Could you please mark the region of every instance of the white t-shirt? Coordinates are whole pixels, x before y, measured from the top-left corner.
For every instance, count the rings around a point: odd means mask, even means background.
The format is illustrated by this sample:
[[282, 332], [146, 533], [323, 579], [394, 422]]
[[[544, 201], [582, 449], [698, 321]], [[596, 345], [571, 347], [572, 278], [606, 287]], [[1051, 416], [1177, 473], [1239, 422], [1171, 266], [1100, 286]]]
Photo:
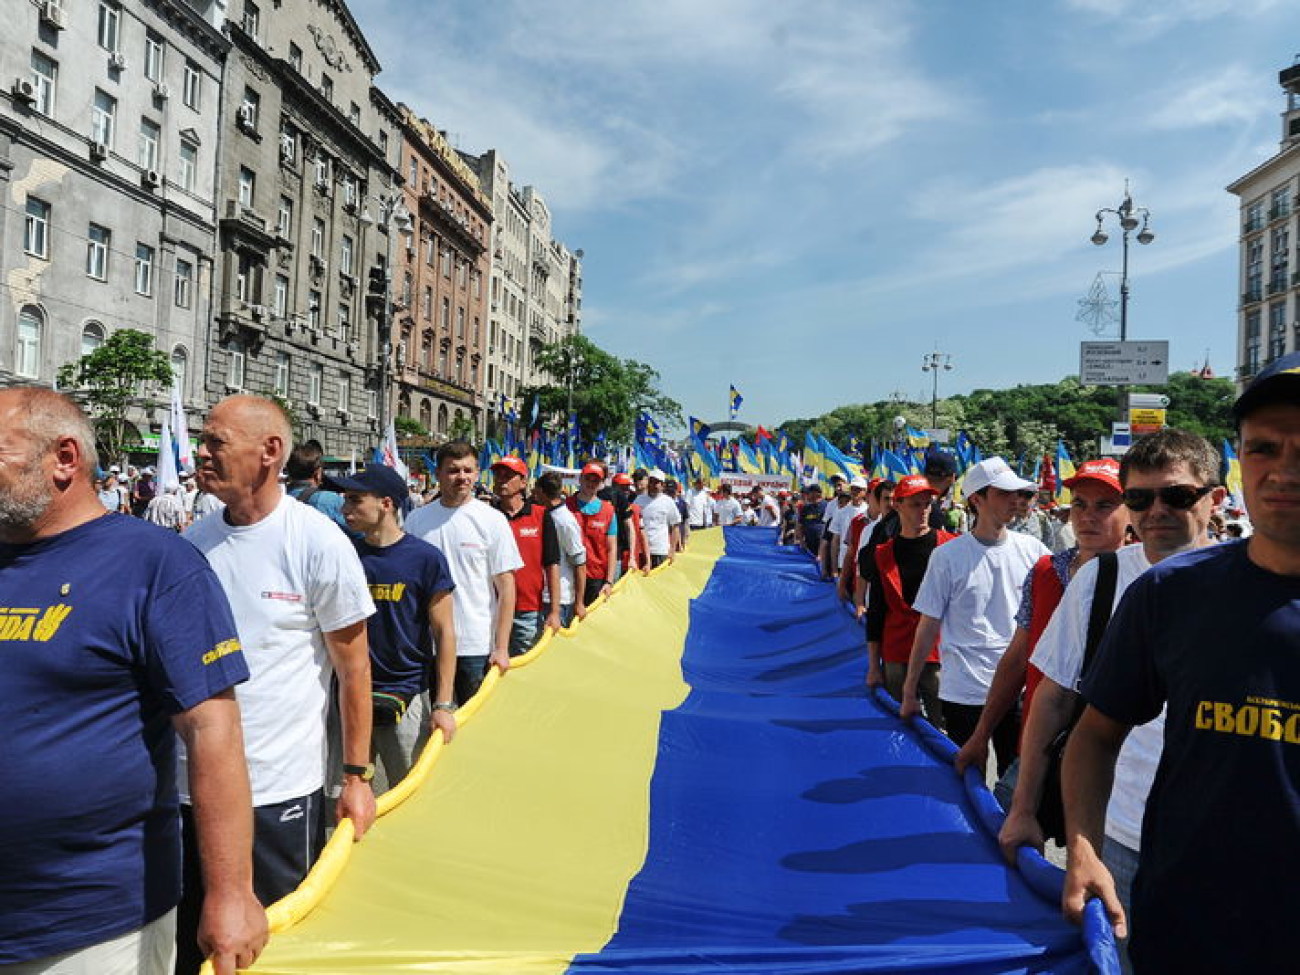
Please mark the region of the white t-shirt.
[[866, 501], [858, 504], [849, 503], [835, 511], [830, 521], [829, 531], [842, 539], [847, 536], [849, 526], [853, 518], [860, 514], [864, 514], [867, 510]]
[[[1165, 716], [1164, 710], [1151, 722], [1134, 728], [1124, 742], [1116, 763], [1113, 789], [1107, 810], [1106, 835], [1132, 850], [1139, 850], [1143, 814], [1162, 751]], [[1077, 690], [1086, 645], [1088, 625], [1099, 570], [1097, 559], [1092, 559], [1080, 568], [1072, 580], [1036, 646], [1031, 661], [1045, 676], [1066, 689]], [[1150, 567], [1142, 545], [1122, 547], [1117, 554], [1116, 606], [1129, 585]]]
[[707, 490], [702, 489], [697, 491], [692, 491], [688, 496], [688, 514], [690, 525], [708, 527], [713, 525], [713, 518], [714, 502]]
[[862, 549], [867, 546], [876, 527], [884, 516], [881, 516], [873, 519], [868, 516], [862, 531], [859, 536], [855, 553], [855, 558]]
[[781, 520], [780, 508], [775, 499], [769, 495], [763, 495], [758, 514], [758, 525], [764, 527], [769, 527], [779, 525]]
[[1023, 581], [1035, 562], [1049, 551], [1037, 539], [1009, 531], [1000, 543], [988, 546], [969, 533], [935, 549], [913, 605], [919, 613], [941, 620], [940, 653], [940, 700], [967, 705], [983, 705], [997, 665], [1013, 635]]
[[226, 505], [214, 495], [209, 493], [199, 493], [193, 502], [191, 508], [192, 517], [195, 522], [210, 514], [222, 511]]
[[[560, 551], [559, 571], [560, 579], [560, 606], [566, 606], [575, 603], [574, 582], [574, 568], [579, 565], [585, 565], [587, 557], [586, 548], [581, 532], [576, 520], [567, 505], [562, 504], [550, 509], [551, 518], [555, 527]], [[543, 601], [549, 604], [551, 600], [549, 586], [544, 583]]]
[[681, 523], [680, 513], [674, 500], [662, 493], [652, 498], [647, 494], [639, 495], [634, 502], [641, 510], [643, 529], [646, 539], [648, 552], [652, 555], [663, 556], [670, 554], [671, 547], [670, 528]]
[[735, 497], [727, 496], [716, 502], [715, 509], [719, 525], [726, 526], [741, 523], [743, 519], [743, 510], [741, 504]]
[[472, 499], [457, 507], [448, 507], [440, 501], [432, 502], [412, 512], [406, 520], [406, 531], [429, 542], [445, 553], [456, 588], [453, 593], [453, 610], [458, 656], [487, 656], [493, 651], [498, 600], [493, 576], [514, 571], [524, 566], [506, 516], [481, 500]]
[[[332, 668], [322, 635], [364, 620], [375, 612], [364, 571], [352, 544], [328, 517], [290, 497], [282, 497], [275, 510], [253, 526], [232, 526], [218, 513], [197, 522], [183, 535], [207, 557], [229, 599], [251, 678], [234, 689], [243, 722], [244, 741], [254, 806], [269, 805], [309, 794], [324, 786], [326, 769], [326, 717]], [[185, 763], [182, 749], [181, 768], [182, 798], [186, 802]]]

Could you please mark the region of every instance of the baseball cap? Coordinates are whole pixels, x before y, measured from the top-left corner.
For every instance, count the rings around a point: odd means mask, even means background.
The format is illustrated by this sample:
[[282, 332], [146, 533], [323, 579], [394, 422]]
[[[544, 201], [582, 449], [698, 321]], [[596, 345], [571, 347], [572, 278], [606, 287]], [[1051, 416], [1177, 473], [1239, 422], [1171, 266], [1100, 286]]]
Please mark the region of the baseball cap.
[[631, 476], [623, 472], [614, 474], [612, 478], [612, 483], [617, 485], [624, 486], [630, 485], [633, 482]]
[[894, 499], [901, 500], [922, 493], [928, 493], [934, 496], [938, 493], [925, 476], [921, 475], [908, 475], [900, 480], [897, 484], [894, 491]]
[[1238, 425], [1250, 413], [1263, 406], [1283, 400], [1293, 403], [1300, 402], [1300, 352], [1294, 352], [1277, 359], [1257, 374], [1232, 406], [1233, 415]]
[[1062, 482], [1064, 487], [1073, 488], [1085, 481], [1091, 480], [1105, 485], [1118, 492], [1123, 492], [1119, 479], [1120, 464], [1114, 458], [1102, 458], [1086, 461], [1076, 469], [1075, 474]]
[[1016, 475], [1011, 469], [1005, 460], [999, 457], [991, 457], [974, 465], [967, 471], [962, 486], [962, 493], [968, 496], [987, 487], [993, 487], [1001, 490], [1014, 491], [1037, 490], [1037, 485]]
[[867, 489], [869, 486], [867, 481], [860, 476], [854, 476], [849, 483], [850, 488], [854, 488]]
[[327, 476], [322, 479], [322, 484], [328, 489], [342, 493], [348, 491], [374, 494], [392, 499], [396, 505], [400, 505], [409, 497], [409, 490], [402, 476], [394, 469], [382, 464], [371, 464], [352, 476]]
[[601, 464], [594, 462], [589, 462], [581, 468], [580, 476], [583, 477], [594, 475], [599, 477], [603, 480], [605, 476], [605, 468]]
[[957, 475], [956, 459], [953, 455], [941, 450], [932, 450], [925, 455], [924, 474], [934, 476], [940, 476]]
[[493, 463], [490, 467], [494, 470], [497, 468], [505, 468], [525, 478], [529, 477], [529, 471], [528, 467], [522, 459], [514, 456], [504, 456]]
[[646, 474], [647, 478], [651, 480], [657, 480], [661, 482], [665, 481], [667, 476], [663, 471], [657, 468], [649, 470]]

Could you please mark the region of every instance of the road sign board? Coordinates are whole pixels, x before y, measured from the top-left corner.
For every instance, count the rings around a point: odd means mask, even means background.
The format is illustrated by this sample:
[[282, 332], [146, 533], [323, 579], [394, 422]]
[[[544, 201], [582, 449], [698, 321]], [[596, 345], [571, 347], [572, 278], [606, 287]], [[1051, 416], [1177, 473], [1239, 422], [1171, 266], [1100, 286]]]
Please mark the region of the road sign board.
[[1131, 428], [1129, 423], [1125, 422], [1112, 422], [1112, 433], [1110, 439], [1113, 446], [1122, 449], [1131, 446]]
[[1137, 393], [1129, 393], [1128, 398], [1130, 409], [1165, 409], [1171, 404], [1168, 396], [1161, 394]]
[[1100, 342], [1081, 342], [1080, 380], [1083, 385], [1163, 384], [1168, 381], [1168, 340], [1152, 341]]
[[1166, 411], [1162, 409], [1129, 409], [1129, 423], [1132, 434], [1141, 435], [1157, 432], [1164, 428], [1166, 420]]

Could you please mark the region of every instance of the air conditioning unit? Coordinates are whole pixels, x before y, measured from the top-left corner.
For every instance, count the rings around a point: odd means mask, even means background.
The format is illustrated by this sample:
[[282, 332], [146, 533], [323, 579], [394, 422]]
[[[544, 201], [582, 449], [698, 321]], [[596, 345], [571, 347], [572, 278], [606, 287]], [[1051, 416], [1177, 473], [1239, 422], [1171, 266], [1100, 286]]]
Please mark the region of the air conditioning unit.
[[37, 97], [36, 86], [30, 78], [20, 77], [15, 79], [11, 87], [11, 93], [15, 101], [29, 105], [35, 103]]
[[127, 66], [127, 60], [125, 55], [120, 51], [114, 51], [109, 56], [109, 68], [116, 70], [124, 70]]
[[246, 105], [241, 105], [237, 110], [236, 125], [247, 132], [253, 130], [255, 120], [253, 107]]
[[250, 306], [250, 314], [254, 321], [265, 321], [267, 310], [265, 305], [255, 304]]
[[146, 188], [155, 189], [159, 188], [162, 183], [162, 179], [161, 175], [158, 171], [150, 169], [143, 172], [141, 178], [142, 183]]
[[154, 94], [158, 99], [165, 100], [170, 97], [170, 88], [166, 83], [161, 81], [154, 84]]
[[41, 5], [40, 18], [56, 30], [66, 29], [67, 23], [66, 14], [59, 0], [48, 0]]
[[107, 159], [108, 153], [108, 146], [101, 142], [92, 142], [90, 145], [90, 158], [95, 161], [103, 161]]

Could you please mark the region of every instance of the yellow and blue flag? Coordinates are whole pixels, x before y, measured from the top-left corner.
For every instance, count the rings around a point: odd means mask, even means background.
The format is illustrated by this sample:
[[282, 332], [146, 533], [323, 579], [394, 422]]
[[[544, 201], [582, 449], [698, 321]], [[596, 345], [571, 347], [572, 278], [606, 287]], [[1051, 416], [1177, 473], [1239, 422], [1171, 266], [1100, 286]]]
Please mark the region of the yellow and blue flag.
[[1242, 476], [1240, 462], [1237, 454], [1226, 438], [1223, 442], [1223, 483], [1236, 503], [1240, 504], [1242, 500]]
[[730, 385], [729, 404], [730, 417], [734, 420], [740, 409], [743, 402], [743, 397], [734, 385]]

